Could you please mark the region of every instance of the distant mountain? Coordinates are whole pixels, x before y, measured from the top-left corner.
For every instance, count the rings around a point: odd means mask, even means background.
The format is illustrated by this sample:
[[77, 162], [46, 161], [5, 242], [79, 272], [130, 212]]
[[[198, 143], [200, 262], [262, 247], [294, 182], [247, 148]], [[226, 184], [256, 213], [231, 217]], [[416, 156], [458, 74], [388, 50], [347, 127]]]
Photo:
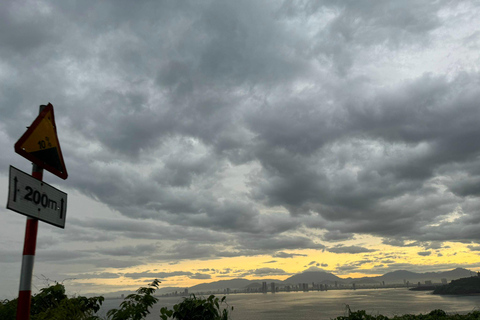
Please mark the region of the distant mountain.
[[[351, 283], [362, 284], [369, 284], [380, 283], [384, 281], [389, 284], [401, 284], [404, 280], [408, 281], [412, 284], [429, 280], [439, 283], [444, 277], [448, 281], [469, 277], [477, 273], [463, 268], [457, 268], [453, 270], [442, 272], [437, 272], [417, 273], [404, 270], [400, 270], [387, 273], [381, 276], [357, 278], [341, 278], [331, 273], [321, 270], [307, 270], [301, 273], [296, 274], [284, 280], [272, 279], [255, 279], [251, 280], [240, 278], [229, 280], [223, 280], [207, 283], [199, 284], [188, 288], [190, 293], [195, 292], [202, 292], [224, 290], [228, 288], [232, 290], [250, 288], [260, 288], [263, 282], [267, 282], [268, 286], [273, 282], [280, 285], [285, 285], [289, 284], [296, 285], [300, 283], [332, 284], [336, 281], [340, 284], [347, 284]], [[184, 291], [185, 287], [165, 287], [157, 289], [156, 294], [172, 293], [176, 291], [180, 293]], [[132, 293], [128, 291], [119, 291], [107, 294], [110, 297], [117, 297], [122, 294], [126, 295]]]
[[251, 280], [243, 279], [234, 279], [230, 280], [223, 280], [207, 283], [205, 283], [199, 284], [189, 288], [190, 291], [203, 291], [216, 290], [230, 288], [234, 289], [238, 288], [242, 288], [246, 286], [252, 282]]
[[288, 278], [283, 281], [285, 283], [297, 284], [300, 283], [330, 283], [335, 281], [340, 282], [344, 280], [340, 278], [331, 273], [323, 271], [306, 271], [295, 275]]
[[476, 275], [476, 272], [471, 271], [463, 268], [457, 268], [455, 269], [450, 271], [446, 271], [441, 273], [444, 278], [451, 279], [458, 279], [466, 277], [471, 277], [472, 275]]
[[258, 288], [262, 287], [262, 284], [259, 282], [253, 282], [246, 286], [246, 288]]
[[282, 281], [277, 279], [256, 279], [252, 280], [242, 279], [222, 280], [209, 283], [203, 283], [189, 288], [189, 292], [212, 291], [222, 290], [230, 288], [231, 290], [249, 288], [260, 288], [262, 282], [267, 282], [269, 286], [272, 281], [278, 284], [290, 284], [295, 285], [299, 283], [333, 284], [335, 282], [342, 284], [350, 283], [365, 284], [371, 284], [384, 282], [390, 284], [394, 283], [399, 284], [408, 281], [412, 284], [429, 280], [439, 283], [444, 277], [448, 281], [465, 277], [470, 277], [474, 272], [462, 268], [458, 268], [453, 270], [444, 272], [437, 272], [417, 273], [404, 270], [400, 270], [387, 273], [381, 276], [374, 277], [352, 278], [341, 278], [331, 273], [322, 270], [314, 271], [306, 271], [294, 275]]
[[184, 292], [185, 288], [186, 287], [163, 287], [156, 290], [156, 294], [168, 294], [174, 292]]
[[421, 276], [421, 274], [408, 271], [404, 270], [397, 270], [399, 271], [395, 271], [384, 274], [383, 276], [376, 277], [374, 278], [383, 281], [389, 282], [392, 281], [403, 281], [403, 279], [415, 279]]
[[468, 277], [476, 273], [466, 269], [462, 268], [458, 268], [449, 271], [441, 272], [435, 272], [417, 273], [404, 270], [400, 270], [387, 273], [381, 276], [373, 277], [368, 277], [368, 279], [373, 280], [380, 282], [385, 281], [385, 283], [403, 283], [404, 280], [411, 282], [409, 283], [423, 282], [427, 280], [430, 280], [434, 282], [439, 282], [443, 279], [447, 279], [449, 281], [461, 278]]

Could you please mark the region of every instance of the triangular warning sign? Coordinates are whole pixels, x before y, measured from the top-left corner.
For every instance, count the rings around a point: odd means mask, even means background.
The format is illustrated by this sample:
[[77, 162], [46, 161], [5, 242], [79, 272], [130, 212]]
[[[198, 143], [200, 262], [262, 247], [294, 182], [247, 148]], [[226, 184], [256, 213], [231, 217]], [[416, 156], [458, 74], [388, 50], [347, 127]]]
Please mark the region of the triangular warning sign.
[[16, 152], [39, 166], [63, 179], [67, 179], [68, 175], [64, 162], [63, 157], [57, 135], [53, 109], [53, 105], [49, 103], [41, 112], [32, 124], [17, 142], [14, 147]]

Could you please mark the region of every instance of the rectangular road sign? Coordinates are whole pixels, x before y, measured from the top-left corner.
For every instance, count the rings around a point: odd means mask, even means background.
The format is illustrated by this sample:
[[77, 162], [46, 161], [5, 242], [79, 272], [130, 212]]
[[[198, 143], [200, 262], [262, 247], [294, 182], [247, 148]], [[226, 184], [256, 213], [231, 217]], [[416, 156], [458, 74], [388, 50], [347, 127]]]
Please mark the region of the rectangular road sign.
[[67, 201], [67, 194], [42, 181], [41, 181], [22, 171], [10, 165], [9, 180], [9, 193], [8, 197], [7, 208], [30, 217], [37, 219], [61, 228], [65, 228], [65, 224]]

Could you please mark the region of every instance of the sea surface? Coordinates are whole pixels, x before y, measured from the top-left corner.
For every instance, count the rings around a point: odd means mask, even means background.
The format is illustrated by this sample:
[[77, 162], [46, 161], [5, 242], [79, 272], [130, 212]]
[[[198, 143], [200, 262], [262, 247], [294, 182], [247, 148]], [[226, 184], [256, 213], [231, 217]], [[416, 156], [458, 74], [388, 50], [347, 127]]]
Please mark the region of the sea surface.
[[[381, 314], [391, 317], [395, 315], [427, 313], [435, 309], [441, 309], [449, 313], [466, 313], [476, 310], [480, 310], [480, 296], [446, 296], [434, 295], [430, 292], [420, 291], [410, 291], [405, 288], [395, 289], [374, 289], [340, 290], [301, 292], [286, 292], [261, 294], [230, 294], [226, 296], [226, 302], [235, 309], [230, 313], [232, 320], [322, 320], [332, 319], [339, 316], [346, 315], [347, 304], [352, 311], [359, 310], [364, 310], [373, 315]], [[145, 319], [159, 319], [159, 309], [164, 306], [170, 308], [175, 304], [182, 301], [183, 297], [160, 297], [158, 302], [151, 310], [151, 314]], [[118, 307], [122, 299], [107, 299], [104, 303], [99, 315], [104, 315], [109, 309]], [[215, 295], [220, 298], [224, 295]]]

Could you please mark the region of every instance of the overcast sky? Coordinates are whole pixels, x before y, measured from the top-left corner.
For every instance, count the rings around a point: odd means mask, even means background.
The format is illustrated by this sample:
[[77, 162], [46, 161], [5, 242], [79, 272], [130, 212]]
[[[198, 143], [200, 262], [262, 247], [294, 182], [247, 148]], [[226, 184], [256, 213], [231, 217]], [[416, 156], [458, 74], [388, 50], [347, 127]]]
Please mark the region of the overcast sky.
[[[44, 180], [69, 194], [65, 230], [40, 222], [34, 273], [34, 288], [41, 288], [47, 280], [65, 282], [69, 291], [82, 294], [135, 288], [154, 278], [162, 279], [162, 286], [190, 286], [201, 282], [238, 277], [285, 277], [309, 268], [321, 268], [341, 276], [379, 274], [399, 269], [415, 271], [439, 271], [461, 266], [478, 271], [480, 247], [480, 3], [476, 1], [257, 1], [4, 1], [0, 4], [0, 188], [6, 203], [9, 165], [30, 173], [31, 162], [14, 153], [13, 146], [38, 114], [38, 105], [50, 102], [54, 107], [58, 134], [69, 176], [65, 181], [45, 172]], [[26, 217], [2, 207], [0, 211], [0, 299], [17, 296]]]

